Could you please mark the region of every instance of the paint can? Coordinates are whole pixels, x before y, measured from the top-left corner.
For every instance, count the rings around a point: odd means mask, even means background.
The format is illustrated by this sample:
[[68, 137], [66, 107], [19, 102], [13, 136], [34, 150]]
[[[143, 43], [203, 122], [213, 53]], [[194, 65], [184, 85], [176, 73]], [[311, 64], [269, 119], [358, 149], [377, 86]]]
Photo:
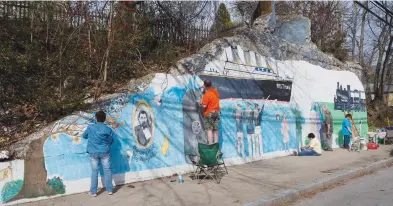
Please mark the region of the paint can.
[[378, 148], [378, 144], [372, 143], [368, 143], [367, 145], [368, 149], [373, 150], [377, 150]]

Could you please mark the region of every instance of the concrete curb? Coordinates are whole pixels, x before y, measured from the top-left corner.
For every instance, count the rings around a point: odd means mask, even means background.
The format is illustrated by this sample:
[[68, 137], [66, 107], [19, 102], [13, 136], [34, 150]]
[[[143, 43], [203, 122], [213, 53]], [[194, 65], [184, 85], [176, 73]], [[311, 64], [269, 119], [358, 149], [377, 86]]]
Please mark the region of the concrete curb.
[[306, 185], [302, 185], [292, 189], [284, 191], [276, 195], [261, 199], [243, 205], [245, 206], [268, 206], [285, 204], [289, 202], [294, 201], [300, 197], [304, 194], [312, 192], [316, 190], [325, 188], [343, 181], [362, 176], [366, 173], [372, 172], [380, 169], [388, 165], [393, 163], [393, 158], [389, 158], [387, 159], [378, 161], [371, 164], [365, 167], [358, 168], [352, 169], [348, 171], [338, 173], [313, 183]]

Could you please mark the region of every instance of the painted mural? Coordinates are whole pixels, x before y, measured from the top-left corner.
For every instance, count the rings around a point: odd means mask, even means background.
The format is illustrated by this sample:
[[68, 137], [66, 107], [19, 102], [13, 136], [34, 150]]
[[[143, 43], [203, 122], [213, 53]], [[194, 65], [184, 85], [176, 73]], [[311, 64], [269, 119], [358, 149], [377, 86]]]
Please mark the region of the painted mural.
[[[198, 143], [206, 143], [206, 136], [203, 123], [202, 109], [199, 105], [203, 94], [201, 87], [205, 79], [211, 80], [220, 93], [221, 114], [219, 132], [219, 146], [227, 165], [241, 164], [261, 159], [288, 155], [307, 143], [307, 134], [312, 131], [320, 139], [325, 115], [331, 115], [334, 123], [333, 131], [334, 149], [343, 144], [340, 129], [346, 111], [352, 114], [360, 136], [367, 133], [367, 117], [362, 94], [363, 87], [356, 75], [350, 72], [330, 71], [303, 61], [279, 61], [261, 56], [256, 51], [248, 51], [238, 46], [235, 48], [227, 47], [218, 58], [207, 64], [203, 74], [177, 76], [165, 74], [157, 74], [150, 84], [139, 89], [139, 93], [124, 93], [113, 99], [102, 108], [107, 114], [106, 124], [114, 131], [114, 142], [111, 148], [111, 168], [115, 185], [155, 178], [181, 172], [193, 171], [191, 161], [198, 156]], [[88, 125], [95, 123], [95, 113], [80, 112], [60, 120], [55, 124], [50, 133], [32, 142], [27, 153], [28, 160], [0, 163], [0, 180], [1, 202], [6, 203], [46, 196], [64, 195], [88, 191], [91, 171], [89, 156], [86, 152], [87, 140], [83, 139], [82, 135]], [[341, 84], [349, 85], [343, 90]]]
[[10, 200], [20, 192], [22, 187], [23, 181], [24, 161], [22, 160], [16, 160], [18, 161], [6, 162], [0, 163], [0, 187], [1, 191], [0, 196], [0, 202], [6, 202]]
[[[288, 118], [295, 118], [290, 110], [293, 106], [289, 103], [291, 95], [291, 90], [292, 82], [288, 81], [276, 81], [259, 79], [239, 78], [234, 78], [222, 76], [216, 76], [202, 75], [198, 76], [203, 80], [209, 80], [214, 82], [214, 87], [219, 91], [221, 102], [220, 135], [219, 139], [221, 150], [224, 154], [224, 158], [239, 158], [257, 159], [263, 157], [263, 154], [278, 151], [289, 152], [289, 149], [296, 149], [296, 144], [290, 144], [290, 139], [296, 143], [295, 125], [289, 125]], [[270, 137], [274, 137], [278, 140], [271, 144], [267, 138], [265, 145], [263, 137], [265, 135]], [[201, 113], [202, 109], [196, 104], [194, 111]], [[193, 147], [193, 151], [197, 151], [197, 143], [187, 147]], [[185, 136], [185, 144], [188, 142], [199, 142], [187, 140], [190, 136]], [[271, 115], [279, 118], [274, 120], [269, 119]], [[278, 132], [275, 130], [270, 130], [271, 127], [278, 127]], [[233, 153], [233, 146], [235, 146], [237, 153]], [[203, 144], [206, 139], [201, 139]]]
[[291, 112], [292, 107], [289, 103], [266, 100], [221, 100], [221, 107], [222, 116], [220, 124], [220, 136], [219, 140], [221, 148], [225, 158], [242, 158], [257, 159], [262, 157], [268, 153], [273, 153], [279, 151], [289, 152], [289, 149], [297, 149], [296, 126], [295, 124], [288, 124], [288, 120], [293, 120], [297, 117]]
[[[367, 112], [363, 111], [351, 110], [343, 111], [340, 109], [336, 109], [335, 103], [327, 102], [320, 102], [315, 104], [320, 111], [324, 111], [319, 115], [320, 129], [322, 126], [323, 121], [326, 117], [326, 115], [331, 115], [333, 122], [333, 131], [332, 135], [333, 141], [333, 147], [337, 148], [343, 146], [344, 140], [343, 136], [341, 133], [342, 127], [342, 123], [347, 113], [351, 114], [355, 126], [356, 132], [353, 132], [356, 136], [365, 137], [367, 136], [368, 129], [367, 118]], [[321, 137], [323, 131], [321, 128], [318, 133]], [[306, 139], [304, 144], [308, 143]], [[324, 146], [324, 142], [322, 142], [322, 146]]]
[[353, 90], [351, 90], [351, 86], [347, 84], [347, 88], [343, 88], [338, 81], [337, 84], [336, 94], [334, 98], [334, 107], [336, 110], [349, 111], [355, 110], [356, 111], [366, 111], [366, 105], [365, 92], [357, 89]]
[[[224, 54], [206, 66], [204, 72], [206, 74], [224, 77], [235, 77], [240, 82], [244, 79], [249, 79], [247, 83], [231, 83], [237, 85], [226, 91], [231, 91], [230, 97], [239, 94], [240, 98], [247, 99], [251, 96], [256, 99], [263, 99], [268, 97], [262, 93], [270, 92], [270, 99], [277, 99], [283, 101], [287, 101], [291, 103], [292, 111], [290, 114], [294, 114], [295, 128], [295, 137], [297, 137], [296, 147], [304, 146], [308, 142], [307, 134], [313, 132], [316, 136], [316, 138], [321, 139], [323, 130], [323, 124], [326, 114], [331, 115], [334, 120], [333, 147], [336, 148], [342, 146], [341, 123], [346, 113], [351, 113], [353, 117], [353, 123], [355, 127], [354, 135], [364, 137], [368, 129], [367, 125], [366, 104], [364, 90], [362, 85], [356, 75], [350, 72], [330, 71], [303, 61], [278, 61], [274, 59], [261, 56], [258, 52], [237, 46], [225, 48]], [[294, 122], [288, 121], [286, 117], [293, 118], [293, 117], [284, 113], [280, 116], [276, 114], [276, 119], [281, 121], [281, 125], [278, 124], [274, 125], [276, 131], [275, 134], [280, 134], [283, 143], [282, 147], [275, 148], [274, 151], [287, 151], [288, 145], [291, 145], [291, 128]], [[241, 108], [246, 106], [237, 105], [233, 105], [233, 119], [235, 119], [238, 140], [237, 149], [240, 156], [246, 156], [247, 152], [243, 152], [244, 143], [241, 140], [243, 135], [241, 123], [242, 117]], [[256, 83], [261, 79], [265, 80], [270, 80], [278, 87], [273, 87]], [[224, 84], [216, 77], [210, 77], [209, 79], [216, 83], [216, 87], [220, 88]], [[290, 80], [291, 85], [280, 83], [279, 82], [285, 80]], [[283, 88], [288, 88], [289, 95], [285, 94]], [[252, 91], [248, 88], [259, 88], [263, 89], [252, 89]], [[221, 90], [225, 91], [225, 87]], [[250, 150], [246, 145], [246, 149]]]

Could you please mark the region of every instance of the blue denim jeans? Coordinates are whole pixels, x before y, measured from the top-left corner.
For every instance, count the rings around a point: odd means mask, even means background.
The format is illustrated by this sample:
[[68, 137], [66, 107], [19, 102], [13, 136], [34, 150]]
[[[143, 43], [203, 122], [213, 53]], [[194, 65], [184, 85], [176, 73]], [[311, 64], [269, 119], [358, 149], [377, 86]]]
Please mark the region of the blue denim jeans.
[[347, 135], [344, 135], [344, 145], [342, 146], [347, 147], [348, 147], [350, 143], [351, 136]]
[[305, 150], [300, 152], [299, 151], [298, 156], [318, 156], [321, 155], [316, 152], [317, 151], [312, 150]]
[[109, 153], [93, 153], [95, 154], [90, 154], [90, 160], [92, 169], [91, 178], [91, 182], [90, 193], [92, 194], [96, 194], [97, 192], [98, 183], [99, 163], [100, 161], [102, 166], [104, 174], [104, 182], [107, 192], [113, 192], [112, 177], [110, 164], [110, 157]]

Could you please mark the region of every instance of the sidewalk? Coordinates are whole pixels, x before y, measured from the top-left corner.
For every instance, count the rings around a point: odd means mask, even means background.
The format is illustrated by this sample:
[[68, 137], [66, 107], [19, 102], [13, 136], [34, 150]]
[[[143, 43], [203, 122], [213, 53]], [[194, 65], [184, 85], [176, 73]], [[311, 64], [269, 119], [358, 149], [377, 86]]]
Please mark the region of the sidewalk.
[[77, 206], [82, 205], [87, 206], [116, 205], [116, 206], [143, 205], [242, 205], [246, 203], [270, 196], [277, 193], [327, 177], [333, 173], [339, 172], [358, 167], [362, 167], [374, 162], [384, 159], [388, 157], [392, 146], [385, 146], [381, 145], [379, 149], [375, 151], [349, 152], [347, 150], [337, 149], [333, 152], [325, 152], [321, 157], [297, 157], [293, 156], [263, 160], [238, 166], [228, 167], [229, 174], [224, 176], [220, 184], [216, 184], [213, 180], [202, 184], [197, 184], [197, 180], [192, 180], [187, 176], [183, 185], [176, 182], [169, 182], [170, 178], [165, 178], [125, 185], [121, 186], [117, 192], [111, 197], [105, 192], [94, 198], [89, 196], [85, 193], [28, 203], [20, 205], [27, 206], [47, 206], [51, 205], [62, 206], [66, 206], [70, 205]]

